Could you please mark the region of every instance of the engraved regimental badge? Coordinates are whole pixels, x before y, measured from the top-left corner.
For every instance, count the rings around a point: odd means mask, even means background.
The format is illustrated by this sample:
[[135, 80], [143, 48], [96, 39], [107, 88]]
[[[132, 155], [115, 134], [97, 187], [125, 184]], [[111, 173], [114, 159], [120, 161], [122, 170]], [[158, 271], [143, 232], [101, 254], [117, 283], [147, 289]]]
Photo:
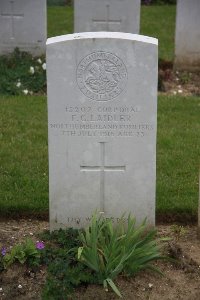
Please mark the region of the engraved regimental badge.
[[127, 71], [126, 67], [121, 59], [115, 55], [111, 53], [100, 51], [90, 54], [81, 60], [77, 68], [77, 82], [80, 89], [83, 94], [88, 97], [96, 101], [106, 101], [111, 100], [117, 97], [124, 89], [128, 78]]

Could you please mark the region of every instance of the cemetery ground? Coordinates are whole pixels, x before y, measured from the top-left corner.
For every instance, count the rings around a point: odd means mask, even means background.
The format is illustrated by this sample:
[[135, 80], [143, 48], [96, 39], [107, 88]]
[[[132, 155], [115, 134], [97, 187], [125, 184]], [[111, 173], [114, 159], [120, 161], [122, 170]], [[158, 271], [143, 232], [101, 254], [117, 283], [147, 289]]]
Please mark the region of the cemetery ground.
[[[199, 300], [200, 296], [200, 244], [196, 234], [198, 195], [198, 188], [200, 137], [199, 113], [200, 107], [200, 73], [180, 72], [173, 72], [171, 63], [174, 47], [173, 42], [175, 11], [174, 6], [161, 7], [142, 7], [142, 34], [158, 37], [160, 41], [160, 90], [158, 100], [157, 174], [157, 221], [158, 237], [168, 237], [172, 239], [165, 243], [163, 252], [177, 261], [159, 261], [155, 263], [165, 275], [163, 276], [150, 272], [143, 271], [130, 278], [120, 275], [115, 282], [122, 294], [124, 299], [165, 299]], [[8, 62], [11, 72], [7, 73], [0, 85], [1, 119], [1, 171], [0, 184], [1, 188], [0, 203], [0, 248], [13, 246], [29, 237], [35, 242], [42, 239], [46, 245], [50, 244], [48, 234], [41, 235], [48, 227], [48, 180], [47, 109], [45, 91], [45, 62], [43, 57], [39, 61], [20, 57], [20, 71], [15, 72], [17, 65], [17, 61]], [[0, 299], [10, 300], [15, 299], [40, 299], [44, 289], [47, 272], [47, 268], [44, 264], [35, 269], [24, 264], [15, 263], [6, 271], [0, 272]], [[52, 22], [48, 22], [49, 36], [68, 33], [72, 33], [72, 7], [50, 7], [48, 13]], [[112, 291], [105, 292], [102, 286], [84, 283], [75, 290], [74, 299], [119, 299]], [[54, 295], [43, 296], [43, 299], [67, 299], [63, 290], [63, 282], [68, 285], [68, 279], [76, 281], [82, 273], [69, 276], [68, 269], [61, 259], [62, 267], [58, 276], [61, 280], [56, 282], [57, 288], [53, 285], [47, 287]], [[63, 240], [62, 236], [56, 241], [58, 248], [62, 248]], [[6, 73], [6, 68], [1, 67], [1, 76]], [[159, 18], [164, 9], [166, 18]], [[64, 10], [67, 10], [68, 18], [65, 18]], [[168, 29], [168, 35], [166, 40], [166, 25]], [[34, 62], [34, 75], [31, 68]], [[55, 254], [50, 253], [55, 260]], [[54, 265], [52, 272], [56, 269]]]
[[[175, 259], [175, 261], [158, 261], [153, 264], [162, 271], [163, 275], [158, 274], [151, 271], [142, 271], [131, 277], [127, 277], [120, 275], [115, 282], [121, 293], [124, 299], [129, 300], [139, 299], [168, 300], [180, 299], [187, 300], [198, 300], [200, 293], [200, 242], [197, 238], [196, 233], [196, 226], [164, 225], [161, 224], [157, 226], [158, 232], [158, 237], [171, 237], [170, 241], [165, 243], [163, 253], [169, 255]], [[96, 299], [100, 300], [120, 299], [110, 288], [106, 293], [102, 285], [83, 283], [76, 288], [72, 297], [65, 296], [70, 292], [64, 286], [68, 287], [70, 279], [76, 285], [81, 278], [81, 271], [68, 273], [68, 266], [66, 261], [62, 260], [61, 252], [58, 257], [52, 257], [58, 263], [54, 265], [54, 271], [51, 267], [51, 276], [57, 276], [56, 281], [51, 280], [47, 286], [45, 283], [47, 272], [47, 266], [43, 264], [37, 268], [29, 267], [25, 264], [16, 263], [10, 266], [7, 271], [0, 272], [0, 300], [11, 300], [13, 299], [26, 300], [53, 299], [51, 300], [72, 299], [88, 300]], [[1, 238], [0, 245], [3, 244], [8, 247], [22, 241], [28, 237], [36, 241], [41, 238], [40, 232], [45, 232], [48, 228], [48, 222], [31, 219], [23, 219], [15, 220], [9, 219], [0, 222], [0, 230]], [[66, 246], [61, 236], [57, 241], [57, 246], [65, 249]], [[46, 247], [49, 242], [43, 233], [43, 238]], [[46, 256], [47, 262], [51, 252]]]
[[[199, 120], [200, 98], [189, 91], [185, 92], [180, 93], [177, 81], [175, 78], [174, 82], [176, 94], [160, 92], [158, 99], [158, 122], [157, 155], [157, 227], [159, 236], [171, 237], [172, 241], [165, 243], [165, 253], [177, 259], [178, 263], [162, 261], [156, 263], [164, 274], [164, 276], [145, 271], [131, 278], [120, 276], [115, 282], [125, 299], [191, 299], [198, 300], [200, 289], [200, 243], [197, 239], [196, 233], [198, 196], [199, 140]], [[48, 228], [48, 171], [47, 148], [47, 108], [45, 95], [23, 95], [19, 96], [1, 96], [1, 156], [2, 160], [1, 167], [1, 192], [0, 203], [1, 211], [0, 234], [0, 249], [3, 245], [8, 248], [29, 237], [36, 241], [42, 238], [37, 235]], [[20, 264], [14, 264], [6, 271], [1, 272], [0, 277], [1, 299], [40, 299], [44, 289], [47, 272], [47, 267], [42, 265], [36, 270]], [[112, 291], [105, 292], [102, 286], [84, 283], [75, 289], [74, 299], [118, 299]], [[48, 295], [45, 299], [66, 299], [58, 294], [52, 298]], [[59, 289], [62, 293], [62, 284], [57, 281]], [[193, 82], [194, 88], [199, 86]], [[178, 79], [179, 74], [173, 74]], [[48, 243], [43, 236], [44, 243]], [[66, 268], [60, 270], [66, 272]], [[56, 291], [55, 287], [50, 287]]]

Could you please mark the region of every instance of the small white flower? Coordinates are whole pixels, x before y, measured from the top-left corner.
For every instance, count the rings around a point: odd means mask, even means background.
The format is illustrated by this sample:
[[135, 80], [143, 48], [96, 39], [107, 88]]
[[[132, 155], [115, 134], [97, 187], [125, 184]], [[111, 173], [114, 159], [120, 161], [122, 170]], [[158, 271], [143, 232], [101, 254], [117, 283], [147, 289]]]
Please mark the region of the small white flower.
[[19, 283], [18, 288], [21, 289], [22, 287], [21, 283], [20, 285]]
[[31, 74], [34, 74], [35, 72], [34, 67], [32, 65], [29, 70], [30, 75]]
[[153, 286], [153, 284], [149, 283], [148, 286], [150, 288], [154, 287]]
[[33, 233], [32, 232], [28, 233], [32, 236], [33, 236]]
[[0, 288], [0, 292], [4, 291], [3, 290], [3, 288]]
[[39, 58], [38, 57], [37, 62], [40, 64], [42, 64], [42, 60]]
[[24, 92], [23, 93], [26, 95], [27, 95], [29, 91], [26, 89], [22, 91]]
[[19, 80], [16, 84], [17, 87], [19, 88], [21, 86], [21, 82]]
[[175, 91], [173, 91], [173, 94], [176, 95], [178, 93]]
[[178, 93], [182, 93], [184, 91], [180, 89], [179, 88]]
[[42, 69], [45, 70], [46, 70], [46, 63], [43, 63], [42, 65]]

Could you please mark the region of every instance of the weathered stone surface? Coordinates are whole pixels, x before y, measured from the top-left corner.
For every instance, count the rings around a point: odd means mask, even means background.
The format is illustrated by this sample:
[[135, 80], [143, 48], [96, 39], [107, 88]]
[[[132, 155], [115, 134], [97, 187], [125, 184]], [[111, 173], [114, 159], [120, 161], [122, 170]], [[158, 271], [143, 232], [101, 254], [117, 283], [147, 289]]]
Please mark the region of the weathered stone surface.
[[74, 5], [74, 31], [77, 32], [105, 31], [120, 32], [127, 32], [137, 34], [139, 33], [140, 23], [140, 5], [141, 0], [75, 0]]
[[175, 50], [175, 66], [177, 69], [194, 70], [200, 70], [200, 0], [178, 0], [177, 3], [176, 27]]
[[79, 227], [85, 226], [94, 211], [103, 212], [106, 217], [112, 217], [115, 222], [125, 212], [134, 214], [139, 222], [148, 217], [148, 223], [154, 225], [155, 219], [156, 148], [157, 91], [157, 39], [131, 34], [120, 33], [98, 32], [96, 33], [86, 33], [50, 38], [47, 43], [48, 112], [49, 148], [50, 220], [51, 230], [66, 226]]
[[29, 52], [36, 55], [44, 54], [46, 49], [45, 45], [46, 43], [46, 0], [1, 0], [0, 3], [0, 54], [5, 54], [13, 51], [17, 47], [21, 50]]

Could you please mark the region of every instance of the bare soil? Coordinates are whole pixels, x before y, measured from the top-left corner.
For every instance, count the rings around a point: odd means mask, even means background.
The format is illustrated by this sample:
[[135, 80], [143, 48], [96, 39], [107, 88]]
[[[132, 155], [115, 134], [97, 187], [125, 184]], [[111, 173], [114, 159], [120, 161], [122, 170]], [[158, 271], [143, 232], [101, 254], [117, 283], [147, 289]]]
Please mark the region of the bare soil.
[[[165, 250], [169, 255], [177, 259], [177, 262], [165, 261], [160, 261], [155, 264], [164, 272], [164, 277], [151, 272], [144, 271], [133, 278], [126, 278], [121, 276], [116, 282], [123, 296], [123, 299], [130, 300], [144, 300], [148, 299], [157, 300], [177, 300], [181, 299], [188, 300], [200, 300], [200, 240], [197, 239], [197, 226], [174, 227], [171, 225], [157, 225], [158, 237], [171, 237], [171, 241], [166, 243]], [[46, 271], [42, 266], [36, 274], [22, 265], [15, 264], [7, 270], [0, 273], [0, 300], [7, 300], [17, 299], [22, 300], [37, 300], [41, 299], [41, 291], [45, 281]], [[36, 242], [38, 233], [49, 228], [48, 222], [28, 219], [0, 221], [0, 248], [3, 246], [9, 247], [23, 240], [27, 237], [32, 237]], [[102, 286], [92, 285], [81, 287], [76, 290], [74, 299], [83, 300], [90, 300], [94, 299], [101, 300], [120, 299], [111, 291], [105, 292]]]
[[200, 96], [200, 71], [192, 72], [183, 71], [179, 71], [173, 70], [173, 66], [172, 62], [165, 61], [161, 61], [159, 64], [159, 80], [160, 92], [163, 93], [170, 95], [196, 96]]

